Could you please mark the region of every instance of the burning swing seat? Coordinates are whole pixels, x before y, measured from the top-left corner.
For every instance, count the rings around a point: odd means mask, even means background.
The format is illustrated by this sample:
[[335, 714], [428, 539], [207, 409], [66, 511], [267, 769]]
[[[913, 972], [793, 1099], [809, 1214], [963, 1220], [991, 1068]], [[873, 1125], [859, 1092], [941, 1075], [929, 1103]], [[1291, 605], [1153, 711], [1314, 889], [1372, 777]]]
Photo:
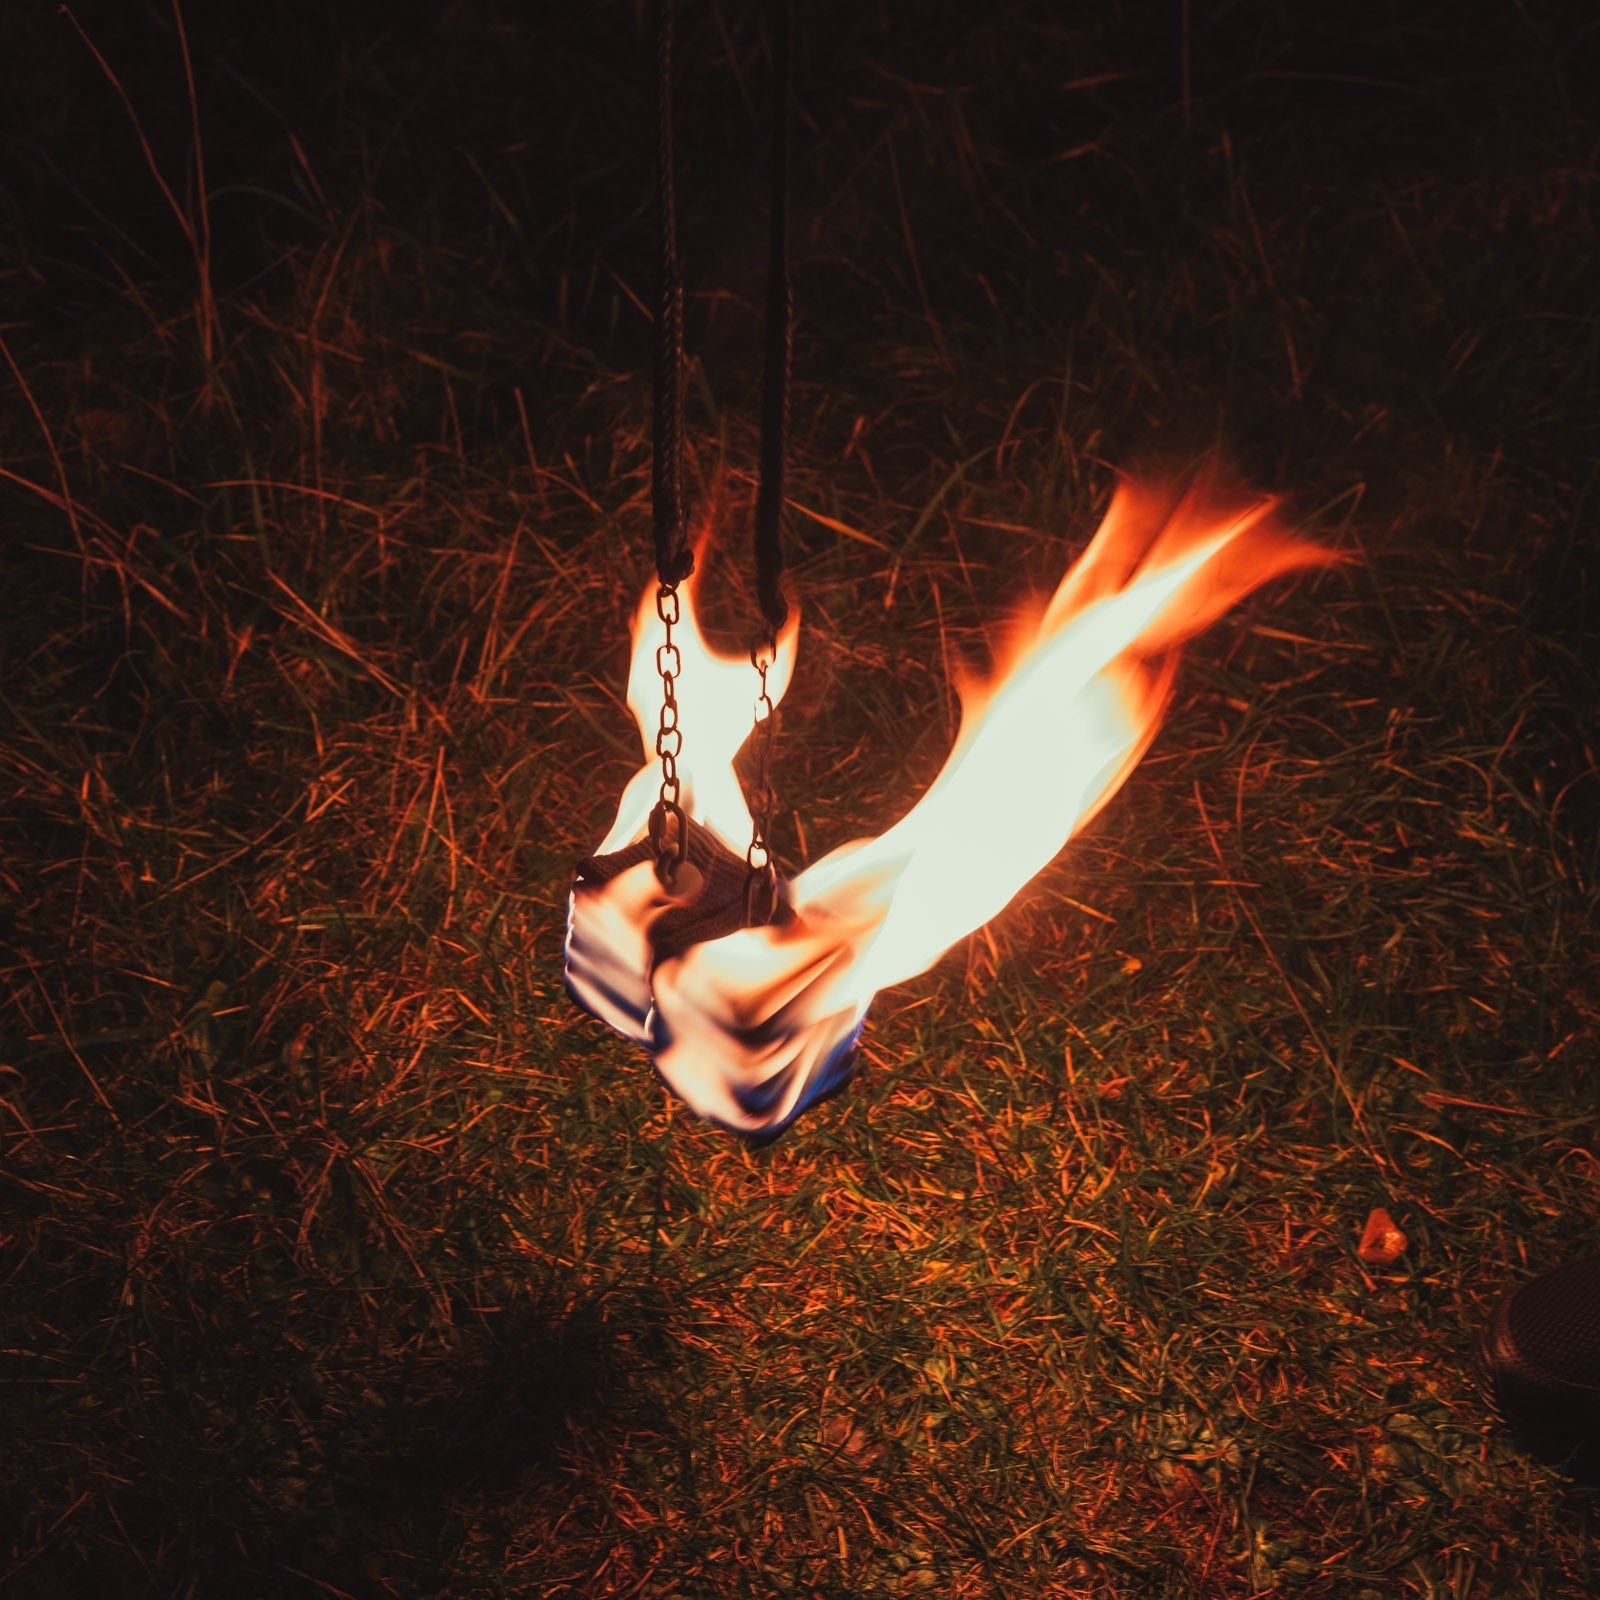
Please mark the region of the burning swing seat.
[[[1045, 607], [1019, 626], [991, 683], [964, 691], [961, 733], [943, 771], [915, 806], [880, 837], [839, 847], [788, 881], [778, 877], [768, 845], [773, 800], [767, 774], [775, 711], [792, 678], [799, 626], [782, 593], [780, 528], [791, 347], [786, 225], [789, 24], [787, 0], [773, 0], [773, 138], [760, 469], [753, 538], [762, 629], [747, 659], [714, 652], [699, 629], [682, 488], [684, 352], [673, 196], [670, 0], [656, 0], [658, 298], [654, 373], [652, 503], [658, 580], [636, 611], [627, 701], [643, 738], [645, 762], [627, 786], [607, 837], [573, 873], [565, 945], [566, 985], [577, 1004], [647, 1051], [659, 1076], [696, 1113], [749, 1139], [766, 1142], [849, 1081], [874, 993], [928, 970], [950, 946], [994, 917], [1118, 789], [1154, 737], [1172, 685], [1177, 647], [1264, 581], [1334, 557], [1275, 528], [1270, 500], [1241, 505], [1202, 491], [1123, 484], [1096, 535]], [[753, 815], [733, 763], [750, 733], [753, 670], [759, 766]]]
[[[697, 624], [694, 581], [684, 583], [676, 648], [675, 721], [683, 730], [679, 809], [685, 821], [680, 880], [661, 870], [656, 764], [650, 759], [654, 668], [666, 634], [649, 593], [637, 609], [627, 698], [645, 746], [645, 762], [625, 789], [611, 831], [573, 877], [566, 944], [567, 984], [578, 1004], [648, 1051], [661, 1078], [698, 1114], [748, 1137], [771, 1137], [847, 1082], [873, 994], [927, 971], [952, 944], [996, 916], [1118, 790], [1154, 738], [1170, 695], [1179, 647], [1253, 589], [1277, 576], [1335, 559], [1331, 552], [1280, 532], [1269, 500], [1239, 507], [1194, 488], [1187, 493], [1123, 483], [1098, 532], [1045, 607], [1021, 621], [993, 679], [964, 687], [962, 730], [940, 775], [904, 817], [879, 837], [841, 846], [777, 887], [770, 917], [746, 915], [747, 868], [733, 847], [753, 826], [733, 763], [749, 733], [749, 662], [713, 651]], [[768, 688], [775, 707], [791, 680], [799, 629], [792, 615], [776, 642]]]

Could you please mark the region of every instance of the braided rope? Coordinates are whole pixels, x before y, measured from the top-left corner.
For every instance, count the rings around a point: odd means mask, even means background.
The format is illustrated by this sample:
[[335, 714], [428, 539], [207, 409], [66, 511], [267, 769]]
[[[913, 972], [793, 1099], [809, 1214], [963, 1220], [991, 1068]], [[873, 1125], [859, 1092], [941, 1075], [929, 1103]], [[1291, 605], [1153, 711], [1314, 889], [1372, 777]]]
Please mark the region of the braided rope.
[[755, 518], [754, 545], [759, 601], [770, 641], [785, 622], [788, 608], [780, 587], [783, 560], [781, 538], [786, 438], [789, 422], [792, 351], [792, 298], [789, 273], [787, 227], [789, 164], [788, 121], [791, 74], [791, 24], [789, 0], [772, 0], [771, 46], [773, 75], [769, 266], [766, 304], [760, 472]]
[[676, 239], [672, 99], [673, 0], [655, 0], [657, 155], [658, 304], [656, 322], [653, 407], [652, 506], [657, 573], [662, 586], [672, 586], [693, 573], [693, 553], [688, 543], [683, 486], [684, 390], [683, 291]]

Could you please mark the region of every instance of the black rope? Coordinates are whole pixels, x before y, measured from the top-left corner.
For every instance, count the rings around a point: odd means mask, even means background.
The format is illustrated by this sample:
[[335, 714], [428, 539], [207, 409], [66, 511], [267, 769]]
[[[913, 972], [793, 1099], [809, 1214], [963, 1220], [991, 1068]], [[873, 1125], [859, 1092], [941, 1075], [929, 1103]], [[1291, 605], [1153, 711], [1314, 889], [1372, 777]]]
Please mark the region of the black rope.
[[781, 589], [783, 484], [792, 353], [792, 307], [787, 248], [788, 132], [791, 67], [791, 22], [789, 0], [771, 0], [771, 42], [772, 76], [769, 264], [765, 316], [760, 470], [754, 528], [754, 549], [758, 595], [765, 630], [750, 652], [759, 676], [756, 790], [751, 797], [752, 837], [746, 853], [745, 920], [751, 927], [769, 922], [779, 908], [779, 883], [770, 843], [776, 801], [770, 778], [776, 708], [768, 692], [768, 673], [775, 657], [777, 636], [789, 610]]
[[[674, 684], [681, 661], [671, 631], [680, 613], [676, 585], [693, 572], [693, 552], [688, 542], [683, 490], [684, 394], [683, 292], [676, 242], [672, 99], [673, 0], [654, 0], [656, 56], [658, 281], [653, 406], [652, 511], [658, 581], [657, 610], [667, 631], [656, 659], [664, 690], [656, 749], [662, 765], [661, 793], [650, 818], [649, 835], [663, 882], [671, 886], [688, 847], [688, 824], [680, 805], [676, 759], [682, 748]], [[750, 923], [767, 921], [777, 909], [777, 879], [768, 842], [775, 802], [769, 778], [774, 708], [767, 690], [767, 675], [788, 610], [781, 588], [783, 484], [792, 354], [792, 312], [787, 237], [791, 23], [789, 0], [771, 0], [771, 42], [773, 86], [768, 278], [765, 316], [760, 465], [753, 540], [759, 602], [765, 631], [750, 653], [760, 677], [759, 769], [747, 863], [745, 914]]]
[[655, 0], [656, 63], [658, 286], [653, 407], [652, 502], [657, 573], [661, 586], [669, 588], [693, 573], [693, 552], [688, 542], [683, 487], [683, 411], [684, 391], [683, 292], [676, 240], [672, 99], [673, 0]]
[[787, 618], [788, 608], [779, 584], [783, 566], [781, 527], [792, 349], [792, 301], [789, 277], [787, 230], [789, 160], [788, 133], [791, 68], [791, 21], [789, 0], [771, 0], [771, 45], [773, 80], [769, 261], [766, 308], [760, 470], [754, 529], [754, 548], [759, 601], [770, 644]]

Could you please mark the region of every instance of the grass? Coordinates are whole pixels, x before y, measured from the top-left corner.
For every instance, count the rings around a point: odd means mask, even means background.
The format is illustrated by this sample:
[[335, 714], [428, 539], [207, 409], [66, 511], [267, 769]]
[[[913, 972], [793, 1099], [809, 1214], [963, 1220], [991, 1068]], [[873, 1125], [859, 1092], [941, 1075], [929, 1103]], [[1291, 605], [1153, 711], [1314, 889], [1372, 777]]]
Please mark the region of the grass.
[[[183, 51], [165, 13], [79, 14], [145, 125], [160, 193], [116, 94], [64, 22], [21, 31], [4, 288], [13, 388], [0, 428], [9, 536], [3, 653], [4, 1252], [0, 1587], [17, 1596], [1093, 1596], [1582, 1597], [1596, 1590], [1594, 1500], [1510, 1448], [1465, 1376], [1470, 1334], [1507, 1284], [1593, 1247], [1596, 817], [1593, 690], [1594, 130], [1570, 110], [1588, 36], [1489, 7], [1471, 37], [1441, 11], [1354, 46], [1258, 10], [1195, 23], [1183, 95], [1175, 40], [1120, 12], [1089, 22], [1022, 5], [904, 21], [818, 5], [799, 35], [793, 572], [804, 613], [801, 671], [779, 722], [780, 856], [793, 864], [891, 820], [940, 764], [956, 724], [946, 662], [981, 658], [1006, 608], [1059, 577], [1124, 466], [1187, 464], [1219, 444], [1351, 565], [1252, 600], [1189, 651], [1171, 723], [1118, 800], [992, 925], [874, 1008], [858, 1085], [757, 1154], [676, 1108], [636, 1055], [566, 1003], [559, 966], [566, 873], [597, 842], [637, 752], [621, 701], [628, 615], [649, 568], [644, 94], [634, 13], [606, 6], [541, 26], [473, 6], [368, 32], [289, 11], [270, 38], [243, 14], [186, 18], [211, 197], [202, 238]], [[683, 227], [691, 291], [693, 476], [719, 531], [723, 627], [754, 616], [739, 534], [751, 508], [761, 228], [750, 147], [762, 88], [759, 18], [729, 4], [686, 31]], [[1378, 1205], [1410, 1239], [1393, 1268], [1364, 1267], [1354, 1245]]]

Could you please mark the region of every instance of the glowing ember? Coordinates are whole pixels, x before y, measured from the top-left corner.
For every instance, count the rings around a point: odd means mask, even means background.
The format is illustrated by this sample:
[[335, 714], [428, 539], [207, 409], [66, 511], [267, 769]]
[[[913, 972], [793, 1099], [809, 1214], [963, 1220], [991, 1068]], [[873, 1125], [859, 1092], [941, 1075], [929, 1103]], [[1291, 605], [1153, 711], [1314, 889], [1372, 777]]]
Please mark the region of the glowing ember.
[[[698, 1114], [746, 1134], [772, 1134], [848, 1079], [862, 1022], [874, 992], [926, 971], [952, 944], [996, 915], [1121, 785], [1153, 739], [1170, 691], [1177, 647], [1263, 581], [1333, 559], [1325, 549], [1288, 539], [1272, 525], [1270, 501], [1240, 511], [1123, 485], [1098, 533], [1041, 614], [1019, 629], [1008, 661], [987, 685], [964, 689], [962, 732], [940, 775], [909, 814], [878, 838], [841, 846], [784, 886], [782, 913], [768, 926], [741, 928], [743, 852], [751, 821], [731, 763], [750, 730], [754, 675], [748, 661], [711, 652], [695, 624], [692, 579], [683, 592], [681, 707], [685, 812], [697, 823], [686, 868], [670, 894], [658, 883], [645, 831], [659, 776], [651, 761], [633, 778], [597, 857], [579, 867], [568, 912], [567, 982], [579, 1004], [652, 1052], [660, 1074]], [[651, 591], [637, 613], [628, 700], [650, 752], [659, 710], [655, 650], [662, 638]], [[798, 626], [792, 618], [769, 681], [776, 702], [791, 679]]]

